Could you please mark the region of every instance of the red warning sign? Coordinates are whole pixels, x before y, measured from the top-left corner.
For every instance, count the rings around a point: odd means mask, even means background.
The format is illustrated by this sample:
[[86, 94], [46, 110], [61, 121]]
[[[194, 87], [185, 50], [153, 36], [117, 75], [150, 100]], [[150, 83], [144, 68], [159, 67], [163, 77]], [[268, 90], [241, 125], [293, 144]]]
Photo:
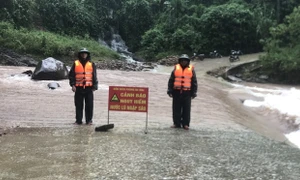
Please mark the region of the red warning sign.
[[144, 112], [148, 112], [148, 88], [140, 87], [135, 87], [115, 86], [109, 86], [108, 108], [108, 110], [117, 111], [129, 111]]

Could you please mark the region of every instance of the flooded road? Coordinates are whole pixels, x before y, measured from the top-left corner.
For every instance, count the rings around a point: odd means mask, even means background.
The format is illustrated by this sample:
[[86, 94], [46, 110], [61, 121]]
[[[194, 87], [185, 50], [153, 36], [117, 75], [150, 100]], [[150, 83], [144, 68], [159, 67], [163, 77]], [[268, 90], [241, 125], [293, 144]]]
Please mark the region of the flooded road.
[[[229, 64], [228, 59], [222, 59], [205, 59], [204, 61], [194, 62], [198, 80], [198, 97], [192, 101], [192, 106], [190, 130], [174, 129], [169, 128], [172, 124], [171, 99], [166, 95], [168, 78], [173, 67], [158, 67], [156, 72], [129, 72], [105, 70], [98, 70], [99, 88], [95, 93], [94, 126], [74, 126], [75, 118], [75, 109], [73, 99], [73, 94], [67, 80], [58, 81], [61, 87], [54, 90], [47, 89], [47, 84], [53, 81], [33, 81], [28, 77], [19, 74], [32, 68], [24, 67], [0, 67], [0, 93], [1, 103], [0, 129], [8, 134], [0, 136], [0, 179], [140, 179], [300, 179], [300, 151], [288, 143], [284, 135], [287, 127], [270, 114], [255, 111], [242, 105], [241, 99], [252, 99], [251, 95], [235, 89], [228, 83], [206, 75], [206, 71]], [[148, 134], [144, 134], [146, 114], [131, 112], [110, 112], [110, 122], [115, 124], [115, 128], [108, 132], [95, 132], [94, 127], [108, 123], [108, 86], [128, 86], [149, 87], [149, 115]]]

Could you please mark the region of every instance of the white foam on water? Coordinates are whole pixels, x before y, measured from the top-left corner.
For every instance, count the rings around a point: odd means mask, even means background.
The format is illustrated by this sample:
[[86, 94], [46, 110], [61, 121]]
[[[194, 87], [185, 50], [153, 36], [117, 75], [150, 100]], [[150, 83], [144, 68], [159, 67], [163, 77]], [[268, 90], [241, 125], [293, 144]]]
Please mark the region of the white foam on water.
[[[234, 86], [240, 88], [244, 88], [246, 92], [257, 97], [261, 97], [264, 99], [261, 101], [250, 100], [246, 100], [242, 103], [246, 106], [251, 107], [263, 107], [261, 106], [268, 108], [272, 110], [276, 110], [283, 114], [290, 116], [294, 116], [297, 118], [296, 123], [296, 124], [300, 124], [300, 89], [294, 88], [294, 87], [287, 89], [283, 89], [278, 88], [274, 89], [261, 88], [255, 87], [251, 87], [239, 85], [234, 84]], [[299, 131], [293, 132], [289, 134], [285, 134], [285, 135], [289, 140], [291, 142], [300, 148], [300, 129]]]

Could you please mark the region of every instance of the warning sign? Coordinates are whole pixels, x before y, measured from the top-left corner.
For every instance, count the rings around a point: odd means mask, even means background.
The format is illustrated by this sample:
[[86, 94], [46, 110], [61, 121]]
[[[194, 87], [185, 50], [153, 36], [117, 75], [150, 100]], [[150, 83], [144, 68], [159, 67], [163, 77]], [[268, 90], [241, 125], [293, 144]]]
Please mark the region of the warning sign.
[[119, 99], [117, 95], [115, 93], [111, 99], [112, 102], [119, 102]]
[[119, 111], [129, 111], [144, 112], [148, 112], [148, 88], [140, 87], [134, 87], [114, 86], [109, 86], [109, 95], [108, 110]]

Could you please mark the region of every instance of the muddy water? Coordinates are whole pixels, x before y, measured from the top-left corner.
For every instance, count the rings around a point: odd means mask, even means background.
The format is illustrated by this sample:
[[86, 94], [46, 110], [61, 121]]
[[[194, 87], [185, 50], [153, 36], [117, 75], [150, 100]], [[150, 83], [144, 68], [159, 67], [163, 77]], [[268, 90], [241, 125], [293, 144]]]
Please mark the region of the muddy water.
[[[265, 179], [297, 178], [299, 174], [300, 151], [284, 143], [286, 140], [283, 134], [284, 128], [282, 124], [277, 121], [268, 121], [268, 117], [262, 112], [256, 112], [241, 105], [240, 99], [251, 98], [247, 93], [233, 90], [232, 86], [226, 82], [205, 75], [205, 71], [221, 66], [229, 64], [228, 59], [211, 59], [193, 63], [197, 71], [199, 88], [198, 97], [192, 101], [191, 124], [191, 131], [177, 130], [168, 128], [172, 124], [171, 99], [166, 95], [167, 83], [172, 67], [158, 67], [155, 72], [128, 72], [105, 70], [98, 70], [98, 78], [100, 83], [99, 90], [95, 92], [94, 126], [74, 126], [75, 114], [73, 95], [67, 80], [57, 82], [62, 86], [55, 90], [47, 90], [47, 84], [53, 81], [32, 81], [27, 77], [19, 74], [31, 68], [25, 67], [0, 67], [0, 90], [1, 106], [0, 127], [9, 134], [0, 137], [0, 179], [149, 179], [208, 179], [212, 178], [223, 179], [247, 179], [257, 177]], [[106, 124], [108, 117], [108, 87], [112, 85], [150, 87], [148, 135], [144, 134], [146, 113], [109, 112], [110, 122], [115, 124], [115, 128], [109, 132], [101, 133], [94, 131], [95, 126]], [[18, 127], [9, 130], [8, 127]], [[253, 168], [252, 164], [258, 165]], [[267, 170], [262, 173], [261, 169]]]

